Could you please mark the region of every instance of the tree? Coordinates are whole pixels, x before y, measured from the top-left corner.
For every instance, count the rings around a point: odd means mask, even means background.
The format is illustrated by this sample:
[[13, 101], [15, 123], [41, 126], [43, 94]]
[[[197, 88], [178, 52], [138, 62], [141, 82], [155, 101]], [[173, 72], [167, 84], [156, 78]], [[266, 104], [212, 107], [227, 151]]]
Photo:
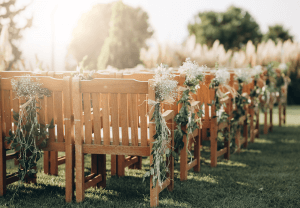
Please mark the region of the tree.
[[[73, 32], [73, 38], [69, 46], [69, 53], [73, 55], [78, 63], [79, 63], [86, 54], [88, 57], [86, 61], [90, 68], [97, 68], [97, 61], [103, 69], [108, 65], [121, 69], [122, 68], [133, 67], [140, 63], [139, 56], [140, 47], [141, 48], [146, 46], [145, 40], [152, 36], [153, 32], [148, 23], [148, 15], [140, 8], [133, 8], [124, 4], [120, 1], [109, 4], [99, 4], [93, 7], [92, 10], [82, 16]], [[103, 54], [100, 59], [99, 54]]]
[[269, 31], [263, 36], [263, 40], [266, 41], [270, 39], [272, 39], [276, 44], [278, 41], [278, 39], [282, 41], [283, 42], [289, 39], [292, 41], [293, 41], [293, 36], [289, 34], [289, 30], [285, 30], [282, 25], [277, 24], [273, 26], [269, 26]]
[[250, 40], [254, 43], [260, 42], [262, 35], [259, 26], [251, 15], [246, 11], [240, 8], [235, 7], [231, 6], [225, 12], [221, 13], [211, 11], [199, 13], [194, 18], [194, 23], [189, 24], [188, 28], [190, 35], [195, 34], [196, 38], [196, 42], [203, 44], [207, 44], [210, 48], [215, 40], [219, 40], [221, 44], [223, 44], [226, 50], [235, 48], [239, 49]]
[[17, 9], [15, 5], [16, 5], [16, 0], [0, 0], [1, 4], [0, 5], [0, 10], [5, 12], [0, 12], [0, 31], [2, 30], [4, 25], [8, 23], [9, 23], [9, 29], [8, 27], [9, 37], [9, 41], [12, 47], [12, 52], [14, 56], [13, 60], [10, 62], [9, 67], [10, 68], [12, 64], [16, 61], [20, 59], [22, 52], [18, 49], [17, 44], [17, 40], [20, 40], [22, 37], [21, 31], [32, 26], [32, 23], [33, 17], [26, 19], [25, 24], [21, 27], [14, 21], [15, 17], [21, 16], [22, 12], [30, 5], [26, 5], [21, 8]]

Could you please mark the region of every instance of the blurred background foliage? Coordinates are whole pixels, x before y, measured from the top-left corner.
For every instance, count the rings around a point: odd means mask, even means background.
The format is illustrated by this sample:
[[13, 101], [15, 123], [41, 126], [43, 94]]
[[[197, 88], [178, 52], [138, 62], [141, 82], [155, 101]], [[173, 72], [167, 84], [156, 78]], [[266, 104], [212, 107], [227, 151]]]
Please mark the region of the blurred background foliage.
[[192, 35], [193, 33], [196, 37], [196, 42], [201, 44], [205, 44], [209, 47], [212, 47], [212, 44], [218, 39], [224, 46], [226, 50], [231, 49], [240, 49], [242, 45], [246, 44], [250, 40], [256, 44], [261, 41], [262, 35], [259, 26], [252, 16], [245, 10], [232, 6], [224, 12], [215, 12], [213, 11], [201, 12], [196, 15], [194, 19], [194, 23], [188, 25], [189, 34]]
[[[26, 18], [22, 16], [22, 14], [30, 4], [20, 7], [22, 8], [17, 8], [16, 5], [16, 0], [0, 0], [0, 31], [2, 31], [4, 27], [8, 27], [7, 29], [8, 33], [7, 38], [3, 36], [7, 36], [4, 33], [2, 37], [1, 38], [1, 46], [6, 45], [5, 41], [8, 41], [10, 45], [11, 49], [6, 48], [6, 50], [12, 50], [12, 54], [14, 54], [6, 61], [7, 66], [7, 70], [10, 70], [13, 64], [14, 63], [18, 60], [20, 60], [22, 54], [23, 53], [19, 50], [17, 42], [22, 38], [22, 31], [32, 26], [32, 23], [33, 17], [29, 18]], [[22, 22], [25, 24], [18, 24], [21, 17], [24, 21]], [[19, 18], [19, 19], [16, 19], [16, 17]]]
[[[75, 70], [77, 64], [82, 63], [82, 68], [92, 70], [102, 70], [111, 67], [118, 69], [132, 68], [142, 63], [145, 68], [152, 68], [161, 63], [166, 64], [171, 67], [179, 67], [188, 56], [203, 66], [214, 67], [216, 62], [225, 67], [246, 67], [258, 65], [266, 66], [269, 62], [285, 63], [289, 65], [288, 74], [291, 78], [288, 97], [289, 104], [300, 104], [300, 46], [297, 42], [293, 42], [294, 38], [284, 26], [278, 24], [269, 26], [267, 33], [262, 34], [259, 25], [247, 10], [232, 5], [225, 12], [206, 11], [197, 13], [187, 27], [190, 36], [181, 44], [169, 43], [160, 43], [152, 36], [154, 32], [149, 23], [148, 14], [140, 8], [134, 8], [125, 4], [121, 0], [111, 3], [94, 5], [91, 10], [82, 15], [72, 33], [72, 37], [68, 49], [68, 56], [74, 57], [73, 65], [68, 64], [66, 59], [66, 70]], [[26, 19], [25, 24], [19, 25], [15, 22], [15, 18], [21, 15], [28, 5], [16, 9], [15, 5], [17, 0], [0, 0], [0, 9], [5, 12], [0, 13], [0, 26], [1, 32], [0, 55], [1, 66], [5, 63], [5, 70], [11, 69], [12, 64], [21, 57], [21, 52], [18, 48], [17, 43], [22, 37], [22, 31], [32, 25], [32, 18]], [[12, 55], [7, 59], [9, 50]], [[9, 23], [8, 27], [4, 28], [5, 23]], [[147, 44], [150, 38], [151, 45]]]
[[69, 47], [69, 53], [73, 55], [78, 63], [86, 54], [88, 56], [86, 62], [90, 69], [104, 69], [109, 65], [119, 69], [126, 68], [131, 68], [141, 63], [139, 56], [140, 50], [143, 47], [147, 48], [146, 40], [151, 37], [153, 33], [148, 21], [148, 14], [140, 8], [134, 8], [124, 4], [121, 0], [110, 4], [99, 4], [95, 6], [87, 13], [82, 16], [73, 32], [73, 37]]

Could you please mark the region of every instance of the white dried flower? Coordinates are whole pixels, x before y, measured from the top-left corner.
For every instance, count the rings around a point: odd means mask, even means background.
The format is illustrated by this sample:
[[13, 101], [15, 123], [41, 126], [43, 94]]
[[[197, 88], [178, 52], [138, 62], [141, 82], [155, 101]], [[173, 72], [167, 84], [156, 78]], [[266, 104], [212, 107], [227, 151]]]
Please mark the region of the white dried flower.
[[288, 67], [285, 63], [281, 63], [278, 67], [281, 71], [284, 71], [288, 69]]
[[263, 72], [262, 67], [261, 65], [258, 65], [254, 67], [251, 69], [251, 75], [254, 76], [259, 75]]
[[175, 75], [170, 73], [170, 70], [169, 70], [161, 64], [161, 65], [157, 67], [155, 71], [154, 82], [152, 87], [154, 87], [156, 96], [156, 101], [161, 102], [165, 102], [172, 103], [175, 101], [177, 86], [178, 82], [174, 80], [173, 79]]
[[188, 86], [194, 86], [196, 89], [199, 88], [199, 81], [203, 81], [204, 73], [203, 75], [204, 70], [208, 67], [204, 66], [199, 67], [199, 66], [195, 61], [193, 62], [189, 59], [191, 58], [186, 58], [186, 61], [182, 63], [184, 64], [177, 70], [181, 73], [185, 73], [186, 75], [186, 79], [185, 84]]
[[225, 84], [227, 84], [229, 82], [230, 78], [230, 74], [226, 68], [221, 68], [223, 69], [219, 69], [215, 72], [216, 74], [215, 73], [215, 78], [219, 83], [220, 85]]
[[237, 77], [237, 79], [243, 81], [241, 82], [250, 83], [252, 80], [251, 74], [250, 72], [246, 70], [238, 69], [235, 73]]

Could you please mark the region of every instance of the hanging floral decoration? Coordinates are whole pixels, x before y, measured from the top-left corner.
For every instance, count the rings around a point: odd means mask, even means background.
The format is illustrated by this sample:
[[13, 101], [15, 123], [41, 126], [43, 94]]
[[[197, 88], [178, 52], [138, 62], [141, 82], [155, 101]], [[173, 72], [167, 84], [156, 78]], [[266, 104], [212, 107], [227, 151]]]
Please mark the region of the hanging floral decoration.
[[158, 181], [158, 186], [162, 186], [163, 182], [166, 178], [166, 174], [170, 171], [168, 168], [169, 164], [166, 163], [166, 158], [172, 155], [170, 140], [171, 133], [169, 129], [165, 120], [162, 115], [162, 111], [161, 107], [163, 103], [171, 104], [175, 101], [177, 94], [176, 92], [177, 88], [177, 81], [173, 80], [174, 75], [170, 73], [170, 71], [161, 64], [155, 71], [154, 81], [152, 86], [155, 91], [155, 100], [148, 100], [148, 104], [152, 105], [154, 109], [153, 117], [151, 119], [152, 122], [154, 119], [156, 134], [154, 135], [154, 139], [153, 146], [151, 152], [153, 156], [153, 163], [150, 168], [150, 171], [147, 171], [143, 177], [153, 176], [153, 187], [155, 187]]
[[[175, 117], [175, 121], [177, 125], [174, 134], [175, 145], [175, 149], [181, 150], [184, 146], [183, 137], [190, 135], [199, 127], [197, 123], [201, 121], [195, 119], [195, 109], [191, 107], [192, 95], [196, 94], [196, 90], [200, 87], [200, 82], [204, 80], [204, 75], [203, 71], [207, 68], [204, 66], [199, 67], [197, 63], [190, 60], [190, 58], [187, 58], [183, 65], [179, 68], [179, 72], [185, 74], [185, 82], [183, 83], [184, 87], [180, 87], [179, 91], [181, 92], [181, 97], [177, 104], [181, 104], [182, 105], [179, 112]], [[202, 106], [198, 109], [197, 116], [199, 118], [201, 118], [203, 113]], [[187, 133], [183, 130], [187, 125]], [[187, 151], [191, 155], [189, 151], [187, 145]]]
[[14, 149], [18, 155], [19, 166], [18, 171], [18, 176], [20, 179], [20, 181], [24, 181], [26, 175], [32, 176], [37, 172], [32, 168], [36, 167], [37, 161], [42, 157], [41, 148], [46, 147], [46, 142], [49, 135], [49, 129], [54, 127], [53, 122], [53, 118], [50, 124], [45, 125], [38, 122], [38, 112], [40, 108], [41, 110], [40, 99], [44, 99], [44, 96], [50, 96], [51, 92], [47, 88], [43, 88], [41, 83], [32, 81], [30, 77], [25, 77], [18, 80], [12, 80], [11, 82], [13, 90], [17, 96], [16, 99], [26, 100], [26, 102], [19, 107], [19, 112], [13, 112], [14, 124], [16, 127], [15, 131], [9, 130], [9, 136], [5, 138], [10, 145], [11, 149]]

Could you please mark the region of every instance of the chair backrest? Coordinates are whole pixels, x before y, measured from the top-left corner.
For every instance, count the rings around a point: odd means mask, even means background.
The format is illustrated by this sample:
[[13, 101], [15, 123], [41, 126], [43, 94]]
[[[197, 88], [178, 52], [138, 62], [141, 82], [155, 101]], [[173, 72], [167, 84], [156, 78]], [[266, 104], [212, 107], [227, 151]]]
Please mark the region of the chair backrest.
[[[131, 139], [131, 146], [138, 146], [140, 142], [140, 146], [149, 146], [148, 141], [149, 137], [147, 133], [147, 107], [146, 96], [148, 92], [153, 90], [148, 84], [148, 82], [139, 81], [135, 80], [102, 78], [95, 78], [92, 80], [79, 80], [79, 78], [73, 78], [72, 94], [75, 120], [76, 138], [76, 142], [80, 138], [84, 144], [91, 144], [116, 145], [128, 146]], [[83, 128], [82, 121], [82, 112], [84, 112], [85, 128]], [[143, 101], [139, 105], [138, 98]], [[92, 113], [94, 122], [91, 121]], [[152, 98], [147, 99], [155, 99], [152, 95]], [[140, 121], [140, 129], [138, 126]], [[94, 129], [94, 136], [92, 130], [92, 129]]]
[[[49, 129], [49, 138], [48, 143], [61, 142], [65, 142], [66, 138], [71, 138], [72, 132], [73, 132], [72, 127], [71, 119], [72, 111], [71, 94], [70, 87], [70, 77], [66, 77], [63, 79], [56, 79], [49, 77], [31, 77], [31, 80], [42, 83], [42, 87], [46, 88], [51, 91], [51, 96], [40, 99], [39, 122], [42, 124], [50, 124], [51, 120], [54, 119], [55, 112], [57, 116], [57, 122], [54, 129]], [[16, 128], [13, 123], [12, 115], [11, 111], [19, 112], [19, 106], [26, 101], [16, 98], [16, 94], [12, 90], [11, 79], [19, 79], [23, 77], [14, 77], [12, 78], [1, 78], [1, 105], [2, 128], [1, 130], [2, 136], [8, 135], [10, 129], [15, 130]], [[60, 149], [64, 150], [63, 145]], [[10, 99], [10, 95], [14, 96]], [[14, 129], [11, 127], [14, 126]]]

